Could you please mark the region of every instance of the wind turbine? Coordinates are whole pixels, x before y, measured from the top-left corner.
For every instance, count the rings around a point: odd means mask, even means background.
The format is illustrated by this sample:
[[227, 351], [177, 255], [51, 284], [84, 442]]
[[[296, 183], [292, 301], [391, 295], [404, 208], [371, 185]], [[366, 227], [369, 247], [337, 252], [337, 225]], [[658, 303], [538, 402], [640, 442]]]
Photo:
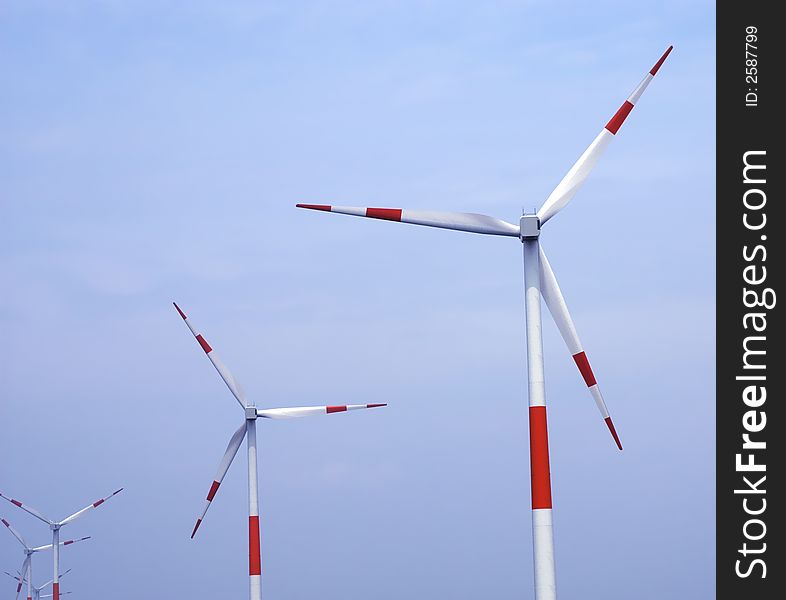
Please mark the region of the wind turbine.
[[536, 214], [523, 214], [517, 225], [485, 215], [464, 213], [304, 204], [296, 205], [303, 208], [489, 235], [507, 236], [520, 239], [523, 245], [528, 375], [531, 480], [535, 594], [537, 600], [550, 600], [556, 598], [551, 492], [541, 327], [541, 296], [545, 302], [619, 450], [622, 446], [553, 271], [539, 242], [541, 227], [567, 205], [588, 176], [599, 158], [616, 134], [672, 50], [671, 45], [646, 75], [548, 197]]
[[[90, 539], [90, 536], [58, 542], [57, 546], [51, 544], [35, 547], [31, 547], [22, 536], [6, 519], [2, 518], [0, 522], [7, 527], [12, 534], [22, 545], [24, 549], [25, 557], [20, 572], [26, 580], [28, 584], [28, 593], [27, 600], [32, 600], [34, 589], [32, 582], [32, 560], [33, 554], [41, 551], [59, 547], [73, 544], [73, 543]], [[22, 588], [22, 580], [17, 585], [16, 597], [17, 599]]]
[[54, 572], [52, 585], [53, 587], [53, 599], [58, 600], [59, 596], [59, 549], [60, 545], [68, 545], [78, 540], [70, 540], [63, 543], [59, 543], [60, 528], [71, 523], [82, 516], [86, 513], [98, 507], [111, 498], [121, 492], [124, 488], [120, 488], [108, 496], [100, 499], [74, 513], [62, 520], [58, 521], [51, 520], [35, 509], [17, 500], [0, 493], [1, 497], [47, 524], [52, 531], [53, 539], [52, 545], [53, 549], [53, 560]]
[[261, 600], [261, 569], [257, 479], [256, 418], [279, 419], [303, 417], [387, 406], [384, 404], [365, 404], [330, 406], [315, 406], [263, 409], [257, 409], [252, 399], [248, 399], [237, 381], [202, 335], [176, 303], [173, 303], [177, 311], [243, 410], [245, 417], [244, 422], [232, 436], [207, 495], [206, 502], [201, 514], [197, 520], [191, 535], [193, 539], [207, 512], [225, 476], [245, 437], [247, 441], [248, 463], [249, 537], [249, 558], [250, 600]]
[[[40, 586], [32, 586], [32, 600], [40, 600], [40, 598], [48, 598], [53, 596], [53, 594], [41, 594], [41, 591], [54, 582], [50, 580]], [[28, 582], [28, 578], [18, 571], [18, 576], [13, 575], [5, 571], [7, 575], [18, 582], [17, 591], [17, 597], [22, 584]], [[72, 570], [70, 568], [64, 572], [58, 576], [61, 578]], [[70, 590], [65, 592], [61, 592], [61, 596], [72, 593]]]

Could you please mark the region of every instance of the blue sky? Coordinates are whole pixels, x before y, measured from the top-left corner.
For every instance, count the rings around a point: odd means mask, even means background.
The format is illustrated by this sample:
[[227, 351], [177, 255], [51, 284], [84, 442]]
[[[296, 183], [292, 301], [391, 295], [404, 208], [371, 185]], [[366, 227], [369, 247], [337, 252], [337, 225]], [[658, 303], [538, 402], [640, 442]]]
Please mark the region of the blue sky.
[[[6, 2], [0, 5], [0, 226], [0, 327], [4, 342], [0, 354], [0, 489], [57, 518], [123, 485], [127, 491], [70, 528], [95, 539], [62, 552], [63, 567], [74, 569], [61, 586], [87, 598], [242, 596], [247, 593], [245, 457], [239, 455], [195, 541], [188, 538], [221, 454], [243, 415], [170, 305], [178, 300], [260, 406], [388, 402], [389, 408], [323, 418], [261, 423], [260, 481], [264, 594], [272, 598], [523, 598], [532, 594], [521, 247], [515, 241], [295, 210], [297, 202], [481, 211], [514, 222], [522, 209], [539, 205], [669, 43], [676, 48], [579, 195], [546, 229], [542, 237], [626, 449], [617, 452], [552, 322], [544, 324], [559, 591], [562, 596], [611, 599], [713, 598], [714, 588], [714, 8], [711, 2], [292, 2]], [[41, 544], [49, 535], [30, 515], [0, 504], [0, 514]], [[10, 534], [0, 532], [0, 570], [16, 569], [23, 556]], [[35, 563], [39, 575], [50, 575], [49, 556]]]

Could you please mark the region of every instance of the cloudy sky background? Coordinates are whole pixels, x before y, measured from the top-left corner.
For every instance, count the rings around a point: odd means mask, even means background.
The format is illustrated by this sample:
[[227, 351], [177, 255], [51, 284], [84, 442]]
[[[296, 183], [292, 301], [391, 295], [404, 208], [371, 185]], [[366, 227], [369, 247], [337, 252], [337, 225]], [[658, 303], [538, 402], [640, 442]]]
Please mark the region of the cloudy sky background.
[[[388, 409], [260, 425], [260, 480], [264, 595], [277, 599], [527, 598], [532, 587], [521, 250], [518, 241], [299, 211], [296, 201], [482, 212], [515, 222], [522, 208], [537, 208], [669, 43], [676, 48], [579, 195], [542, 236], [626, 449], [618, 453], [548, 315], [544, 326], [559, 590], [564, 598], [714, 598], [714, 10], [712, 2], [213, 2], [4, 2], [0, 4], [0, 278], [0, 361], [0, 489], [59, 519], [122, 485], [126, 492], [65, 531], [95, 538], [61, 554], [73, 598], [242, 597], [247, 594], [246, 456], [239, 454], [196, 540], [188, 539], [219, 459], [243, 415], [170, 304], [178, 300], [260, 406], [388, 402]], [[35, 519], [4, 502], [0, 512], [36, 544], [50, 535]], [[0, 530], [0, 571], [17, 569], [24, 555], [14, 538]], [[37, 582], [50, 578], [49, 555], [36, 558]]]

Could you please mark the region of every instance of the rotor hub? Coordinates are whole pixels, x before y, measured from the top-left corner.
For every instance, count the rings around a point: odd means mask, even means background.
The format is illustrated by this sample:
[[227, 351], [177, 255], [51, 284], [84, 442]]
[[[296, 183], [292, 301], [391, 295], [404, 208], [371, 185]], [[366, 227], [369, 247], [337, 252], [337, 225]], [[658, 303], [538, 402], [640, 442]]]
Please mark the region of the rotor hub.
[[245, 416], [246, 420], [256, 420], [258, 417], [257, 412], [257, 408], [254, 406], [248, 406], [250, 407], [245, 407]]

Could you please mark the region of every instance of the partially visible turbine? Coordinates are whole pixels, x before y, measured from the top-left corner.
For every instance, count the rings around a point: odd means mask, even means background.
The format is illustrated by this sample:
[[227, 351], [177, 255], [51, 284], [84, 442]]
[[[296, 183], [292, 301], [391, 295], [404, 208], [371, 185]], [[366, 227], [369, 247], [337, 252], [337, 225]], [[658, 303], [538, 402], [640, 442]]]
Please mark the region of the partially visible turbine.
[[621, 451], [622, 445], [606, 406], [554, 273], [539, 242], [541, 227], [570, 202], [626, 119], [672, 50], [670, 46], [625, 101], [548, 197], [536, 214], [524, 214], [517, 225], [488, 216], [478, 214], [386, 208], [354, 207], [317, 204], [297, 204], [302, 208], [482, 234], [519, 238], [523, 245], [525, 280], [526, 329], [527, 341], [531, 479], [535, 590], [536, 600], [554, 600], [556, 596], [552, 517], [552, 504], [546, 415], [541, 322], [541, 296], [545, 302], [617, 446]]
[[[30, 585], [32, 583], [30, 580], [29, 589], [32, 587], [32, 600], [40, 600], [40, 598], [48, 598], [53, 596], [53, 594], [41, 594], [41, 591], [54, 582], [50, 580], [40, 586]], [[18, 576], [13, 575], [5, 571], [6, 575], [7, 575], [18, 582], [17, 591], [17, 595], [23, 584], [29, 582], [27, 576], [23, 576], [21, 572], [18, 572]], [[59, 575], [60, 578], [69, 573], [72, 569], [69, 569]], [[72, 593], [71, 591], [60, 592], [64, 595]]]
[[59, 547], [62, 545], [67, 545], [76, 540], [72, 540], [62, 543], [59, 542], [59, 536], [60, 528], [68, 524], [81, 517], [88, 512], [98, 507], [111, 498], [121, 492], [124, 488], [120, 488], [108, 496], [100, 499], [59, 521], [51, 520], [35, 509], [30, 506], [23, 503], [0, 492], [0, 496], [12, 504], [34, 516], [48, 525], [52, 532], [53, 540], [52, 544], [54, 573], [52, 586], [54, 600], [58, 600], [59, 596]]
[[195, 536], [224, 478], [244, 439], [247, 438], [248, 463], [249, 539], [249, 594], [251, 600], [261, 600], [261, 569], [259, 515], [258, 510], [256, 423], [257, 418], [277, 419], [294, 418], [335, 413], [386, 406], [386, 404], [366, 404], [327, 406], [315, 406], [263, 409], [258, 409], [252, 400], [248, 400], [238, 382], [218, 357], [216, 353], [178, 305], [173, 303], [177, 311], [243, 410], [245, 417], [244, 423], [235, 431], [230, 440], [208, 493], [204, 507], [194, 526], [191, 537]]
[[[90, 539], [90, 536], [58, 542], [57, 545], [49, 544], [41, 546], [33, 547], [28, 544], [20, 533], [4, 518], [0, 518], [0, 521], [22, 545], [24, 549], [25, 557], [19, 572], [28, 585], [28, 593], [27, 600], [32, 600], [34, 589], [32, 582], [32, 560], [33, 554], [41, 551], [56, 548], [59, 553], [59, 546], [66, 546], [78, 542]], [[17, 600], [22, 587], [22, 581], [19, 581], [17, 586], [16, 595]]]

